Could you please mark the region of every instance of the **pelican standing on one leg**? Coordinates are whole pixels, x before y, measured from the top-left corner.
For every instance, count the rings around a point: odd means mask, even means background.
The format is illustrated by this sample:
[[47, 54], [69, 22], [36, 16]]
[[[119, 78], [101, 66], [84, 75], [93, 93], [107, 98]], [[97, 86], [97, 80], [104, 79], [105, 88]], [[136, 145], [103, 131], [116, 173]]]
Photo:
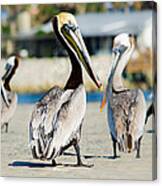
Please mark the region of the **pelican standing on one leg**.
[[6, 71], [1, 80], [1, 104], [2, 102], [1, 109], [1, 128], [2, 128], [6, 127], [5, 131], [8, 132], [8, 124], [12, 118], [15, 112], [17, 104], [17, 95], [16, 93], [11, 91], [10, 84], [10, 82], [15, 73], [19, 63], [19, 58], [16, 56], [11, 56], [7, 61], [5, 69], [6, 69]]
[[87, 72], [91, 78], [98, 88], [100, 88], [101, 84], [99, 80], [95, 74], [92, 67], [91, 60], [81, 35], [79, 28], [73, 15], [68, 13], [61, 13], [53, 18], [52, 22], [55, 33], [57, 37], [67, 51], [69, 55], [71, 61], [72, 69], [70, 76], [64, 88], [64, 89], [55, 86], [36, 104], [33, 112], [32, 117], [29, 128], [30, 132], [30, 142], [33, 156], [35, 159], [48, 160], [52, 160], [52, 164], [56, 164], [55, 158], [63, 153], [68, 147], [73, 146], [76, 152], [77, 156], [77, 165], [79, 166], [83, 165], [80, 155], [80, 150], [79, 143], [81, 135], [81, 129], [85, 114], [86, 108], [86, 92], [83, 83], [82, 71], [80, 62], [82, 63]]
[[120, 151], [131, 153], [133, 150], [137, 150], [136, 158], [140, 158], [140, 145], [141, 141], [144, 131], [145, 120], [146, 114], [146, 104], [143, 92], [139, 89], [132, 90], [124, 87], [122, 80], [122, 73], [130, 58], [134, 49], [134, 37], [129, 34], [123, 33], [115, 37], [113, 44], [112, 67], [110, 75], [108, 79], [108, 82], [105, 94], [101, 106], [101, 110], [105, 104], [107, 98], [108, 106], [108, 121], [111, 135], [113, 143], [114, 158], [118, 157], [117, 156], [116, 149], [116, 145], [117, 143]]

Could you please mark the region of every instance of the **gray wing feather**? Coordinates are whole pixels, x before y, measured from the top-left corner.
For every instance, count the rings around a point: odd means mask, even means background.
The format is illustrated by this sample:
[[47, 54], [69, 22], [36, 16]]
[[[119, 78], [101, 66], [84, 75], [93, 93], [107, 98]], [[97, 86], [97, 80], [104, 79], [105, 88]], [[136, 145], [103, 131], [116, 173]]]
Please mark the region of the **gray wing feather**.
[[127, 135], [131, 135], [131, 137], [133, 141], [137, 141], [139, 137], [143, 134], [144, 126], [145, 110], [145, 100], [143, 94], [140, 90], [131, 90], [116, 94], [113, 95], [111, 100], [110, 101], [112, 112], [113, 122], [109, 121], [110, 129], [112, 130], [111, 132], [124, 149], [124, 145], [128, 143], [124, 142], [127, 138]]
[[2, 98], [1, 101], [2, 104], [1, 107], [1, 124], [6, 123], [7, 123], [11, 120], [14, 115], [17, 105], [17, 94], [13, 92], [6, 91], [6, 95], [8, 102], [8, 107]]
[[[79, 91], [84, 89], [81, 85], [77, 90], [68, 90], [64, 91], [57, 87], [53, 88], [52, 91], [47, 94], [41, 101], [37, 103], [33, 113], [32, 118], [30, 124], [30, 143], [32, 147], [32, 149], [35, 148], [36, 152], [38, 158], [45, 157], [43, 158], [49, 159], [50, 156], [51, 158], [51, 154], [55, 155], [59, 153], [61, 147], [64, 146], [70, 137], [71, 133], [76, 130], [75, 125], [77, 129], [79, 127], [73, 123], [78, 123], [75, 121], [81, 122], [79, 121], [80, 117], [74, 121], [76, 122], [71, 122], [73, 117], [75, 118], [75, 113], [77, 109], [76, 105], [78, 104], [78, 100], [83, 97], [84, 91]], [[73, 124], [72, 126], [69, 124]], [[69, 127], [73, 127], [72, 129]], [[66, 137], [66, 133], [67, 131], [67, 135]]]
[[50, 159], [57, 156], [60, 153], [61, 149], [62, 148], [69, 144], [72, 139], [76, 136], [81, 124], [85, 114], [86, 106], [86, 99], [85, 90], [83, 86], [81, 85], [74, 91], [73, 92], [67, 101], [63, 103], [58, 113], [57, 118], [54, 124], [58, 126], [56, 132], [55, 130], [54, 135], [46, 152], [45, 153], [46, 158], [49, 159]]
[[42, 133], [43, 136], [46, 136], [51, 132], [52, 128], [52, 120], [59, 108], [59, 106], [62, 94], [63, 94], [63, 89], [62, 91], [59, 87], [55, 87], [49, 91], [35, 106], [34, 111], [33, 111], [30, 123], [30, 141], [33, 139], [38, 139], [39, 135], [39, 133]]

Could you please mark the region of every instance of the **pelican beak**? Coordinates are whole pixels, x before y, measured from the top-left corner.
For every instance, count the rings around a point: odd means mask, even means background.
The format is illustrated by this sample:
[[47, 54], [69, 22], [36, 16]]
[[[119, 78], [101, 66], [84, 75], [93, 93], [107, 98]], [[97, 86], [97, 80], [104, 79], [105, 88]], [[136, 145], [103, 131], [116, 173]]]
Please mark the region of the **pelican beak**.
[[[126, 47], [122, 45], [118, 46], [117, 46], [113, 48], [112, 53], [113, 51], [113, 55], [112, 59], [113, 57], [112, 64], [112, 71], [116, 71], [115, 70], [120, 59], [120, 58], [127, 48], [128, 47]], [[107, 89], [106, 89], [103, 96], [100, 107], [100, 111], [101, 113], [106, 104], [107, 100]]]
[[100, 112], [102, 112], [105, 106], [107, 101], [106, 92], [105, 90], [101, 103], [100, 108]]
[[[120, 58], [120, 53], [118, 49], [116, 48], [114, 49], [113, 50], [113, 55], [112, 59], [113, 57], [112, 64], [112, 72], [111, 72], [112, 74], [114, 70], [115, 71], [117, 64]], [[102, 112], [106, 104], [107, 100], [107, 88], [104, 92], [100, 107], [100, 112]], [[108, 85], [107, 86], [108, 88]]]
[[5, 67], [6, 72], [3, 76], [2, 79], [3, 81], [8, 78], [11, 73], [12, 69], [12, 65], [11, 65], [7, 63]]
[[89, 75], [93, 81], [100, 90], [102, 89], [102, 85], [99, 79], [95, 73], [94, 71], [90, 57], [84, 42], [79, 29], [80, 28], [76, 27], [71, 28], [67, 25], [69, 24], [65, 24], [61, 29], [61, 31], [63, 35], [66, 39], [70, 45], [71, 48], [76, 55], [78, 59], [83, 65]]
[[124, 52], [126, 51], [127, 47], [123, 45], [119, 45], [119, 46], [114, 47], [112, 51], [113, 53], [112, 67], [113, 69], [116, 68], [119, 61]]

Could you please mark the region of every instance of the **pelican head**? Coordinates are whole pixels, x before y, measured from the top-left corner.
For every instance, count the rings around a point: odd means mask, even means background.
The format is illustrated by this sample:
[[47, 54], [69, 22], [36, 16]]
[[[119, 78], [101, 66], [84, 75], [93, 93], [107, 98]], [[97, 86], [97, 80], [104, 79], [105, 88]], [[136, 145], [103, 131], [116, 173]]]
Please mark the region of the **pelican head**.
[[[109, 78], [111, 79], [114, 75], [115, 72], [117, 74], [117, 76], [121, 76], [122, 73], [134, 49], [134, 38], [131, 34], [125, 33], [123, 33], [116, 36], [113, 42], [112, 55], [112, 66], [111, 73]], [[106, 103], [107, 99], [107, 91], [106, 89], [101, 103], [100, 110], [101, 111], [102, 111]], [[116, 81], [116, 79], [113, 79], [113, 81]]]
[[113, 67], [116, 67], [117, 66], [119, 61], [121, 61], [121, 64], [122, 62], [124, 67], [127, 63], [134, 49], [134, 42], [135, 44], [134, 40], [136, 40], [133, 38], [135, 37], [130, 34], [126, 33], [122, 33], [122, 34], [117, 35], [114, 40], [113, 45], [112, 54], [113, 52], [113, 59], [112, 63]]
[[10, 57], [9, 57], [5, 66], [5, 69], [6, 71], [2, 78], [2, 81], [4, 81], [10, 77], [11, 76], [12, 77], [14, 75], [19, 63], [19, 59], [18, 56], [12, 56]]
[[7, 61], [5, 68], [6, 71], [2, 78], [2, 81], [4, 84], [5, 89], [10, 91], [11, 89], [10, 90], [10, 86], [9, 84], [11, 79], [15, 73], [17, 68], [19, 64], [19, 57], [17, 56], [11, 56]]
[[102, 85], [93, 70], [91, 60], [87, 50], [85, 44], [81, 35], [81, 33], [75, 18], [73, 15], [69, 13], [64, 12], [55, 16], [52, 21], [54, 30], [56, 35], [60, 41], [67, 50], [69, 54], [71, 54], [76, 57], [75, 58], [76, 63], [78, 62], [80, 63], [81, 62], [89, 75], [98, 88], [101, 88]]

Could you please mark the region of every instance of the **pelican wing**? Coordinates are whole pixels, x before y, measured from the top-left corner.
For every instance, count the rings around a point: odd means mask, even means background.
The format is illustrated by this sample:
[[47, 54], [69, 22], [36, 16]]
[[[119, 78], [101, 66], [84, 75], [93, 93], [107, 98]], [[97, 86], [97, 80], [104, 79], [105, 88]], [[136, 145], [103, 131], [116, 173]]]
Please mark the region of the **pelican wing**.
[[122, 135], [126, 133], [127, 129], [130, 129], [131, 125], [132, 127], [132, 122], [134, 118], [136, 105], [137, 105], [137, 91], [134, 91], [130, 90], [128, 91], [122, 92], [118, 94], [113, 94], [113, 98], [111, 101], [111, 105], [113, 112], [113, 117], [115, 121], [115, 128], [114, 128], [116, 132], [116, 138], [118, 139], [122, 138]]
[[10, 92], [5, 90], [5, 95], [8, 102], [8, 104], [6, 104], [6, 103], [2, 97], [1, 104], [1, 124], [6, 123], [8, 123], [12, 118], [13, 117], [16, 110], [17, 104], [17, 94], [13, 92]]
[[49, 91], [35, 106], [34, 110], [32, 114], [32, 118], [30, 123], [30, 127], [31, 127], [33, 132], [32, 137], [36, 138], [35, 139], [39, 137], [35, 135], [37, 135], [38, 135], [37, 132], [36, 133], [34, 131], [37, 131], [40, 128], [43, 128], [45, 136], [46, 135], [52, 130], [52, 124], [51, 126], [52, 120], [54, 116], [57, 112], [59, 108], [61, 100], [61, 96], [65, 92], [58, 87], [55, 87]]
[[[32, 115], [29, 128], [29, 141], [33, 151], [33, 155], [35, 154], [36, 157], [40, 157], [41, 156], [40, 147], [41, 145], [42, 152], [48, 141], [51, 136], [51, 133], [53, 129], [52, 122], [53, 119], [57, 113], [59, 109], [59, 107], [61, 103], [61, 96], [63, 95], [64, 91], [58, 87], [54, 87], [35, 105]], [[39, 150], [38, 148], [39, 146]]]
[[132, 139], [130, 140], [136, 141], [143, 133], [144, 128], [145, 108], [145, 102], [143, 94], [140, 90], [130, 90], [118, 94], [114, 94], [112, 99], [111, 102], [111, 108], [113, 112], [113, 118], [115, 122], [115, 127], [110, 125], [114, 125], [112, 122], [109, 123], [112, 134], [115, 134], [115, 137], [119, 143], [123, 146], [128, 143], [124, 142], [128, 137]]
[[7, 96], [7, 94], [4, 87], [3, 83], [1, 83], [1, 98], [2, 98], [4, 103], [5, 103], [8, 108], [9, 106], [9, 102]]
[[[63, 91], [57, 88], [55, 94], [59, 92], [59, 97], [58, 95], [56, 100], [55, 95], [51, 101], [46, 104], [48, 108], [39, 110], [40, 108], [38, 105], [34, 113], [39, 112], [39, 115], [33, 115], [33, 119], [30, 125], [31, 140], [32, 148], [34, 152], [35, 157], [39, 158], [43, 158], [50, 159], [55, 156], [59, 155], [61, 148], [65, 147], [71, 140], [75, 135], [79, 128], [85, 113], [86, 100], [85, 99], [85, 88], [81, 85], [75, 90], [69, 90]], [[40, 116], [41, 113], [41, 118]]]

